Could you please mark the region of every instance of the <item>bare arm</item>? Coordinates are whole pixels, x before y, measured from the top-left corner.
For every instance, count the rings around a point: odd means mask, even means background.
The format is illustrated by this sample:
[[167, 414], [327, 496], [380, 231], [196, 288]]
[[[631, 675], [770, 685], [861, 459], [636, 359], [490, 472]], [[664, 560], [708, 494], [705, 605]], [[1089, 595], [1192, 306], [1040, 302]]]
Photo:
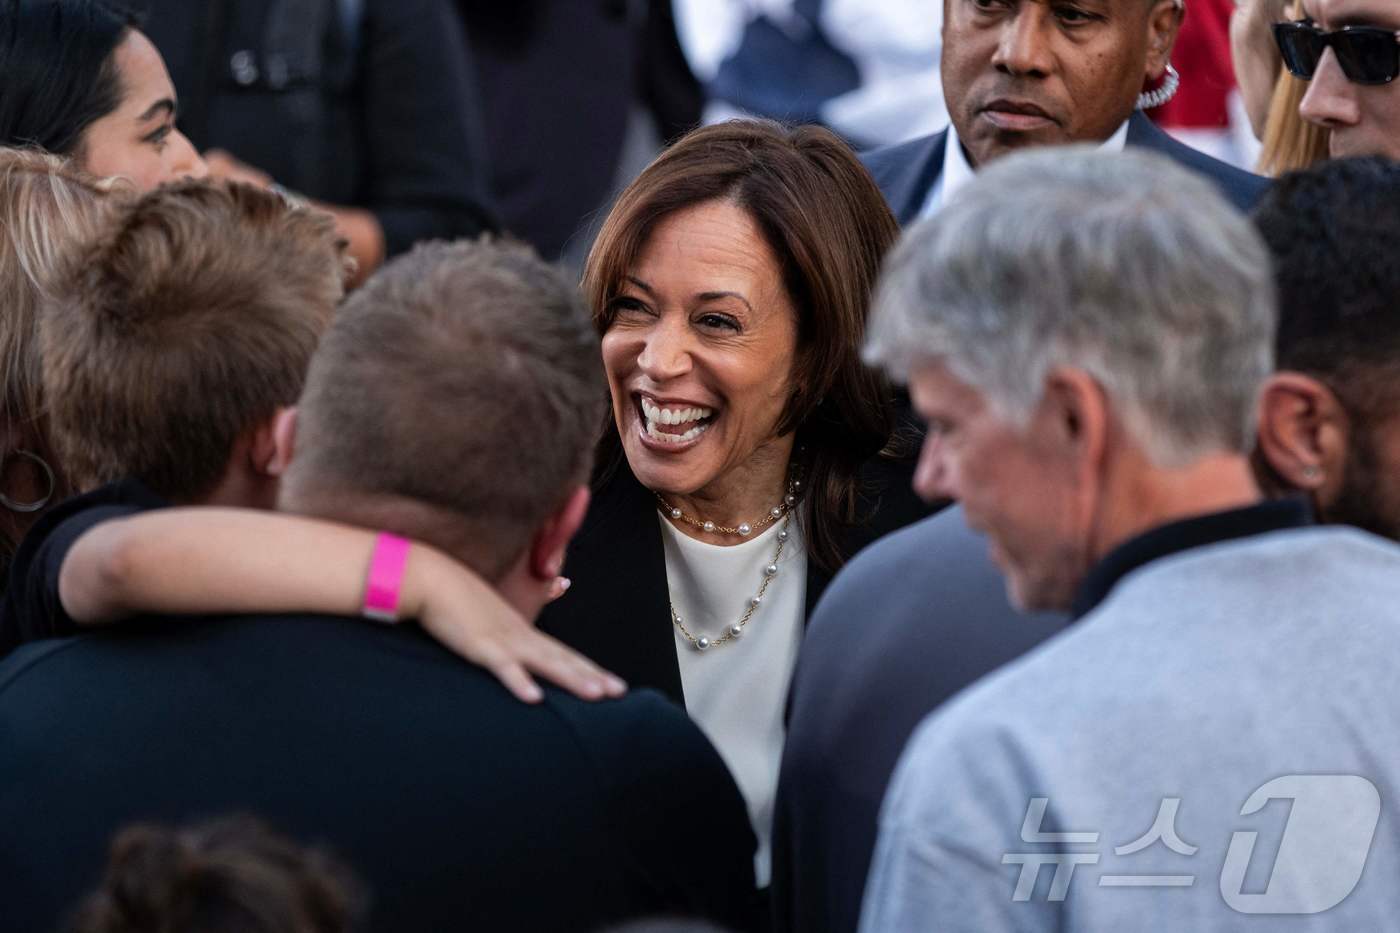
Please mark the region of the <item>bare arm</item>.
[[[59, 575], [59, 596], [65, 611], [81, 626], [105, 625], [136, 614], [269, 613], [306, 612], [357, 616], [362, 604], [365, 574], [376, 535], [363, 529], [288, 515], [237, 509], [197, 508], [160, 510], [98, 524], [81, 536], [66, 556]], [[586, 699], [619, 695], [626, 689], [619, 680], [529, 624], [469, 569], [429, 546], [414, 543], [409, 555], [400, 595], [399, 617], [419, 619], [425, 630], [455, 653], [488, 669], [524, 702], [536, 702], [542, 695], [529, 673], [539, 674]]]

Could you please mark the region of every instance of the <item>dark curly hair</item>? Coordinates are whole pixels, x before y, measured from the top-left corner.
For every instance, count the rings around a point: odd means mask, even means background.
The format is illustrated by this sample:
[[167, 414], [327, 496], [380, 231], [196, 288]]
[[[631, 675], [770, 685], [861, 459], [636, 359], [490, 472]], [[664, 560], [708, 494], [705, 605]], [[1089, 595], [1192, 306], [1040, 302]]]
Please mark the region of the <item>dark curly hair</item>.
[[81, 906], [70, 929], [71, 933], [344, 933], [359, 928], [364, 906], [357, 883], [347, 870], [323, 852], [304, 849], [250, 817], [231, 817], [183, 830], [144, 824], [130, 827], [117, 834], [101, 886]]
[[1400, 203], [1400, 165], [1377, 157], [1334, 161], [1280, 177], [1253, 216], [1274, 259], [1280, 315], [1276, 341], [1277, 368], [1307, 373], [1326, 383], [1349, 410], [1381, 415], [1376, 406], [1400, 408], [1400, 395], [1392, 378], [1400, 369]]

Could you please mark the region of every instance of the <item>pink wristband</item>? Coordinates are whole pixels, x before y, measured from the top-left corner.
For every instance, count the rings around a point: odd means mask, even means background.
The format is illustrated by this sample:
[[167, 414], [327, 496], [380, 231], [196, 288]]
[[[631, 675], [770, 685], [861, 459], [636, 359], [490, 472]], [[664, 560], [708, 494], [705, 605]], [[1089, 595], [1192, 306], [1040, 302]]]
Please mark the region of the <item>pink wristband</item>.
[[403, 575], [411, 544], [410, 540], [388, 533], [380, 533], [376, 538], [367, 574], [362, 615], [367, 618], [390, 624], [398, 621], [397, 612]]

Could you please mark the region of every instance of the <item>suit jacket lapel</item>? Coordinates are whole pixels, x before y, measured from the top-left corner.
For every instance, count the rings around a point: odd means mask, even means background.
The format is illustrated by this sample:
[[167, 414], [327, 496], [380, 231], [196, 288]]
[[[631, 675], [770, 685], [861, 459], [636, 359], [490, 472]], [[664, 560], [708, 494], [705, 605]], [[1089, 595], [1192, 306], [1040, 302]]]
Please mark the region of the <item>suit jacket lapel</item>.
[[917, 220], [932, 186], [942, 172], [947, 130], [909, 144], [911, 151], [896, 164], [891, 166], [888, 173], [876, 171], [876, 179], [885, 193], [889, 204], [901, 226], [908, 226]]
[[1140, 111], [1136, 111], [1129, 117], [1126, 141], [1127, 145], [1139, 146], [1151, 149], [1160, 149], [1160, 138], [1165, 135]]

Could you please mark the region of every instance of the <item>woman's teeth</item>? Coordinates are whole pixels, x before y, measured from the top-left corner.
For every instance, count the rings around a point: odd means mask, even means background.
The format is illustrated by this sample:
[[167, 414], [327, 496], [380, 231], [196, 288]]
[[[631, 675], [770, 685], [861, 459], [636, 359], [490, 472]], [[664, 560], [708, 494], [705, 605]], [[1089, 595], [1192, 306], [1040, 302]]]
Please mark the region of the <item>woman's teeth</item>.
[[648, 420], [646, 426], [647, 432], [652, 438], [665, 443], [673, 443], [678, 444], [690, 441], [698, 437], [708, 429], [708, 424], [698, 425], [681, 434], [668, 433], [660, 431], [655, 422]]
[[659, 430], [661, 425], [672, 426], [688, 424], [708, 418], [714, 414], [712, 409], [697, 407], [681, 409], [664, 409], [645, 398], [641, 398], [641, 406], [645, 421], [646, 430], [650, 437], [661, 442], [678, 444], [690, 441], [698, 437], [708, 429], [709, 423], [697, 424], [682, 433], [676, 433]]
[[648, 422], [670, 425], [682, 424], [710, 417], [714, 412], [709, 408], [663, 409], [642, 397], [641, 401], [643, 413]]

